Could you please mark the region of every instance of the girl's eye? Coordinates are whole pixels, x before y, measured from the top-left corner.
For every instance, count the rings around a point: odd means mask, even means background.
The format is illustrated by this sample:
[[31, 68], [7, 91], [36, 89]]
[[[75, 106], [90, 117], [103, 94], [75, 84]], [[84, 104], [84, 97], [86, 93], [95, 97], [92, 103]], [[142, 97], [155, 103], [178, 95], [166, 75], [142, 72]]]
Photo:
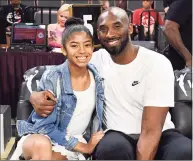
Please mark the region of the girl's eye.
[[87, 44], [84, 46], [89, 47], [91, 46], [91, 44]]
[[71, 47], [76, 48], [78, 46], [76, 45], [71, 45]]

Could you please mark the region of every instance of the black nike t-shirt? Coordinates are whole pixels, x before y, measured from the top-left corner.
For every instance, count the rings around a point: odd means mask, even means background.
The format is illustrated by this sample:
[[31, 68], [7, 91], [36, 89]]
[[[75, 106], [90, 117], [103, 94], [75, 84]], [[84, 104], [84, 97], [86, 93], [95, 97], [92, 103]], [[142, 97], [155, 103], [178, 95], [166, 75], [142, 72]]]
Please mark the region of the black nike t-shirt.
[[[179, 24], [180, 26], [179, 30], [184, 44], [188, 50], [192, 53], [192, 0], [176, 0], [170, 4], [169, 9], [166, 15], [166, 20], [170, 20], [175, 22]], [[170, 53], [169, 53], [172, 58], [172, 64], [175, 63], [176, 63], [176, 68], [182, 68], [185, 66], [185, 62], [181, 56], [175, 50], [175, 49], [170, 46]]]
[[[33, 9], [30, 9], [26, 10], [25, 14], [23, 14], [27, 6], [21, 4], [19, 8], [13, 8], [13, 6], [11, 5], [6, 5], [0, 8], [0, 24], [1, 22], [0, 29], [0, 44], [6, 44], [6, 34], [5, 36], [6, 31], [6, 27], [11, 26], [12, 26], [13, 23], [28, 22], [34, 22], [34, 14], [32, 10]], [[12, 18], [14, 15], [14, 19]]]

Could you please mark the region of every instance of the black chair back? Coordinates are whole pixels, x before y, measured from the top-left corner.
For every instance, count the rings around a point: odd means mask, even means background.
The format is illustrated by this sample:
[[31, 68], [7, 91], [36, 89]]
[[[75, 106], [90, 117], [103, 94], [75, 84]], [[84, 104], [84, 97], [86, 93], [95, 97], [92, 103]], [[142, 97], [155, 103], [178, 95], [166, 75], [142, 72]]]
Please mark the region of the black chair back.
[[184, 69], [178, 72], [178, 70], [174, 72], [175, 76], [175, 107], [170, 110], [172, 118], [172, 120], [174, 123], [177, 130], [178, 130], [184, 135], [192, 139], [192, 71], [190, 68], [186, 68]]
[[33, 108], [30, 102], [29, 103], [30, 96], [32, 91], [37, 91], [37, 89], [39, 84], [40, 78], [41, 80], [42, 75], [46, 69], [52, 67], [50, 66], [39, 66], [30, 69], [25, 72], [24, 77], [24, 81], [22, 82], [19, 94], [19, 100], [17, 106], [17, 120], [26, 120], [29, 116]]

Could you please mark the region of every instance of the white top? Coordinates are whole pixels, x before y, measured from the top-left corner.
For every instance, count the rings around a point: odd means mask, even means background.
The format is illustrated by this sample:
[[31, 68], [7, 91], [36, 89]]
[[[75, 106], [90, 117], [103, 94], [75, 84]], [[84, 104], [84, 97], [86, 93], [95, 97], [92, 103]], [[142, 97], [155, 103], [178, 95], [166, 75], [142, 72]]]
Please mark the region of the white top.
[[78, 136], [82, 134], [83, 134], [89, 123], [94, 109], [95, 109], [95, 99], [96, 101], [95, 94], [95, 82], [93, 74], [89, 70], [89, 72], [91, 78], [91, 82], [89, 88], [84, 91], [73, 91], [75, 95], [77, 98], [77, 102], [76, 107], [74, 111], [73, 115], [67, 128], [67, 134], [69, 135]]
[[[112, 129], [123, 132], [127, 134], [133, 134], [141, 132], [141, 124], [143, 109], [145, 106], [166, 107], [174, 107], [174, 77], [173, 70], [171, 64], [167, 58], [160, 54], [156, 52], [147, 49], [143, 47], [140, 47], [136, 58], [130, 63], [126, 65], [119, 65], [114, 63], [111, 58], [109, 53], [105, 49], [101, 49], [94, 53], [91, 61], [97, 68], [102, 77], [104, 77], [105, 93], [105, 97], [106, 105], [104, 122], [107, 126], [108, 129]], [[171, 121], [171, 117], [169, 113], [168, 113], [163, 129], [164, 130], [174, 128], [174, 125]]]

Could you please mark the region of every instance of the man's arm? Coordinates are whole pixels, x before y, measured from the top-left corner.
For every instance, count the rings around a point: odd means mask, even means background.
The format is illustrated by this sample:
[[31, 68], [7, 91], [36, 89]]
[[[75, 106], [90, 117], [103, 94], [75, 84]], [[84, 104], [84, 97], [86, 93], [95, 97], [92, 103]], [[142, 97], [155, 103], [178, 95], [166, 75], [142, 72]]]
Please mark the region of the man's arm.
[[170, 20], [166, 20], [165, 23], [163, 30], [164, 34], [165, 35], [167, 40], [172, 47], [174, 47], [175, 50], [183, 57], [186, 62], [187, 67], [188, 66], [191, 66], [192, 62], [192, 56], [190, 52], [185, 46], [182, 40], [179, 30], [180, 26], [179, 24], [175, 22]]
[[153, 160], [156, 154], [160, 139], [162, 133], [162, 129], [164, 124], [167, 113], [169, 108], [167, 107], [144, 107], [144, 109], [142, 119], [142, 123], [141, 134], [139, 140], [137, 144], [137, 160]]
[[[157, 57], [155, 57], [154, 61], [149, 70], [144, 81], [146, 81], [146, 85], [145, 87], [143, 107], [144, 107], [142, 117], [141, 128], [141, 132], [138, 143], [137, 144], [137, 150], [136, 148], [137, 154], [137, 159], [142, 160], [147, 160], [154, 159], [159, 143], [161, 136], [164, 123], [165, 122], [169, 107], [174, 107], [174, 76], [172, 66], [169, 60], [162, 55], [157, 55]], [[174, 128], [171, 124], [170, 128]]]
[[191, 66], [192, 61], [191, 58], [191, 51], [188, 50], [184, 44], [181, 37], [179, 30], [181, 25], [185, 24], [189, 19], [191, 16], [192, 12], [192, 8], [191, 0], [181, 1], [183, 0], [175, 0], [169, 7], [169, 9], [166, 15], [166, 19], [163, 31], [170, 45], [183, 57], [186, 62], [187, 67], [188, 66]]

